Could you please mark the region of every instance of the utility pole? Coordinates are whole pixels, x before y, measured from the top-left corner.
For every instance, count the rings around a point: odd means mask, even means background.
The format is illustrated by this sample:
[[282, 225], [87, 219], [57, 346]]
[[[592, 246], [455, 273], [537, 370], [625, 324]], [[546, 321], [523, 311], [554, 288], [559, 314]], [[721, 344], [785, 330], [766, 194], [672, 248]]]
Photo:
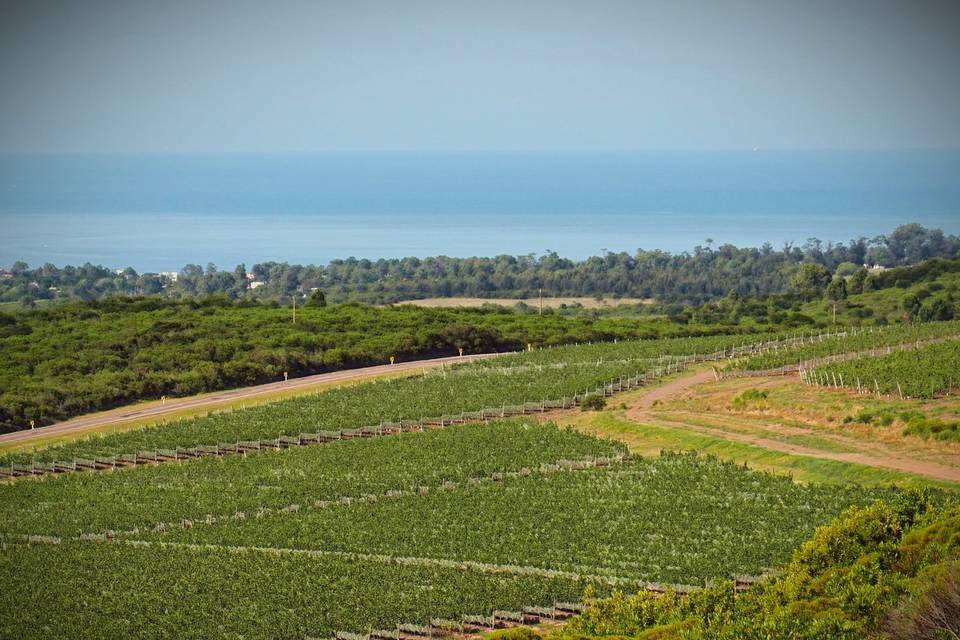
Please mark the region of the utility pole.
[[543, 308], [543, 304], [542, 287], [538, 289], [539, 295], [539, 315], [543, 316], [542, 315]]
[[293, 303], [293, 324], [297, 323], [296, 322], [296, 293], [295, 291], [292, 297]]

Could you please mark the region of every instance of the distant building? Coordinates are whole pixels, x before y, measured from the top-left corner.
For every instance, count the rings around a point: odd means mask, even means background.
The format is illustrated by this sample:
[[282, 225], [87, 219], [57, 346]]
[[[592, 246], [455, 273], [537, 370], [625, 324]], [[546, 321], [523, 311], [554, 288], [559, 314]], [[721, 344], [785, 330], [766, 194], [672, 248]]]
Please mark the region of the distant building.
[[864, 264], [863, 267], [869, 272], [881, 272], [886, 270], [886, 267], [879, 265], [873, 264], [875, 265]]
[[255, 274], [247, 272], [245, 276], [248, 281], [254, 281], [256, 277]]
[[174, 271], [172, 272], [159, 272], [157, 275], [163, 279], [168, 280], [172, 282], [177, 282], [179, 273]]
[[251, 281], [249, 285], [250, 289], [252, 290], [264, 285], [265, 283], [261, 281]]

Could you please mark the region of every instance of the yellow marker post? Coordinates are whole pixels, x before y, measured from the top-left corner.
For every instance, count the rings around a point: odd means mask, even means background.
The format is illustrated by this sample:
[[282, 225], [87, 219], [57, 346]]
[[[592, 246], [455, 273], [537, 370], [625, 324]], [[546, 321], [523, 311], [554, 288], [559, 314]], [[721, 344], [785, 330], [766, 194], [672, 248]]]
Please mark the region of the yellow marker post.
[[288, 379], [288, 372], [286, 371], [285, 370], [283, 374], [284, 376], [284, 381], [287, 381]]
[[32, 418], [30, 421], [30, 427], [31, 429], [35, 429], [35, 422]]
[[532, 343], [527, 343], [527, 351], [530, 352], [532, 351]]
[[389, 359], [391, 365], [393, 365], [395, 361], [395, 356], [390, 356]]
[[463, 355], [464, 350], [463, 347], [458, 347], [458, 351], [460, 356], [462, 357]]
[[161, 400], [161, 404], [163, 405], [165, 404], [166, 396], [164, 395], [162, 395], [160, 399]]

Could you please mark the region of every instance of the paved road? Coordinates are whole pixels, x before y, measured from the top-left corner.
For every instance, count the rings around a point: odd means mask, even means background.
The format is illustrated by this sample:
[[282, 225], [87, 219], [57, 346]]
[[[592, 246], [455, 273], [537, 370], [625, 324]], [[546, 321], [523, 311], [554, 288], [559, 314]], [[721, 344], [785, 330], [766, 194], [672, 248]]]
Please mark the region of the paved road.
[[141, 418], [160, 417], [192, 408], [213, 407], [226, 401], [258, 397], [278, 391], [289, 391], [328, 383], [360, 380], [390, 373], [439, 367], [443, 364], [458, 363], [493, 357], [502, 354], [492, 353], [438, 358], [405, 362], [332, 372], [259, 385], [228, 390], [192, 397], [168, 399], [164, 404], [155, 403], [137, 408], [133, 407], [83, 416], [32, 430], [24, 430], [0, 435], [0, 443], [24, 442], [37, 438], [42, 438]]

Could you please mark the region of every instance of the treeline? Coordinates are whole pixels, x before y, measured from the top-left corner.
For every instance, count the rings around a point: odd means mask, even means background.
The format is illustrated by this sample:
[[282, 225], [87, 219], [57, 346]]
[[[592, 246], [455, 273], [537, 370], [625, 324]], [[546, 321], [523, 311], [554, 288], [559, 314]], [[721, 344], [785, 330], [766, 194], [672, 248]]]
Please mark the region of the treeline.
[[283, 379], [284, 371], [291, 377], [387, 362], [392, 355], [400, 361], [426, 357], [456, 355], [461, 346], [466, 353], [518, 350], [530, 343], [541, 345], [633, 338], [731, 333], [732, 329], [676, 325], [664, 319], [571, 317], [548, 311], [541, 316], [501, 309], [430, 309], [411, 306], [375, 307], [353, 303], [324, 308], [317, 300], [297, 310], [295, 325], [291, 308], [248, 301], [232, 302], [223, 295], [177, 302], [156, 298], [114, 298], [84, 303], [71, 303], [11, 314], [0, 313], [0, 431], [10, 431], [57, 420], [142, 399], [186, 395]]
[[320, 289], [331, 302], [356, 301], [379, 304], [428, 297], [529, 297], [541, 289], [549, 296], [610, 296], [652, 298], [665, 302], [694, 304], [720, 298], [733, 291], [744, 297], [788, 292], [791, 280], [802, 264], [817, 264], [832, 272], [841, 269], [855, 269], [865, 264], [887, 267], [916, 264], [933, 257], [949, 258], [960, 252], [960, 238], [914, 224], [900, 226], [889, 235], [856, 239], [844, 244], [825, 243], [813, 238], [800, 247], [788, 243], [778, 250], [768, 243], [758, 248], [739, 248], [730, 244], [698, 246], [692, 253], [671, 254], [661, 251], [613, 252], [576, 262], [551, 252], [543, 255], [460, 258], [442, 257], [368, 260], [352, 258], [332, 261], [325, 266], [270, 262], [223, 271], [214, 266], [186, 265], [175, 278], [154, 274], [141, 274], [130, 268], [118, 272], [92, 264], [59, 268], [50, 264], [33, 269], [21, 261], [0, 275], [0, 301], [34, 304], [40, 301], [93, 300], [114, 295], [139, 296], [157, 295], [170, 298], [222, 294], [231, 299], [273, 300], [287, 302]]

